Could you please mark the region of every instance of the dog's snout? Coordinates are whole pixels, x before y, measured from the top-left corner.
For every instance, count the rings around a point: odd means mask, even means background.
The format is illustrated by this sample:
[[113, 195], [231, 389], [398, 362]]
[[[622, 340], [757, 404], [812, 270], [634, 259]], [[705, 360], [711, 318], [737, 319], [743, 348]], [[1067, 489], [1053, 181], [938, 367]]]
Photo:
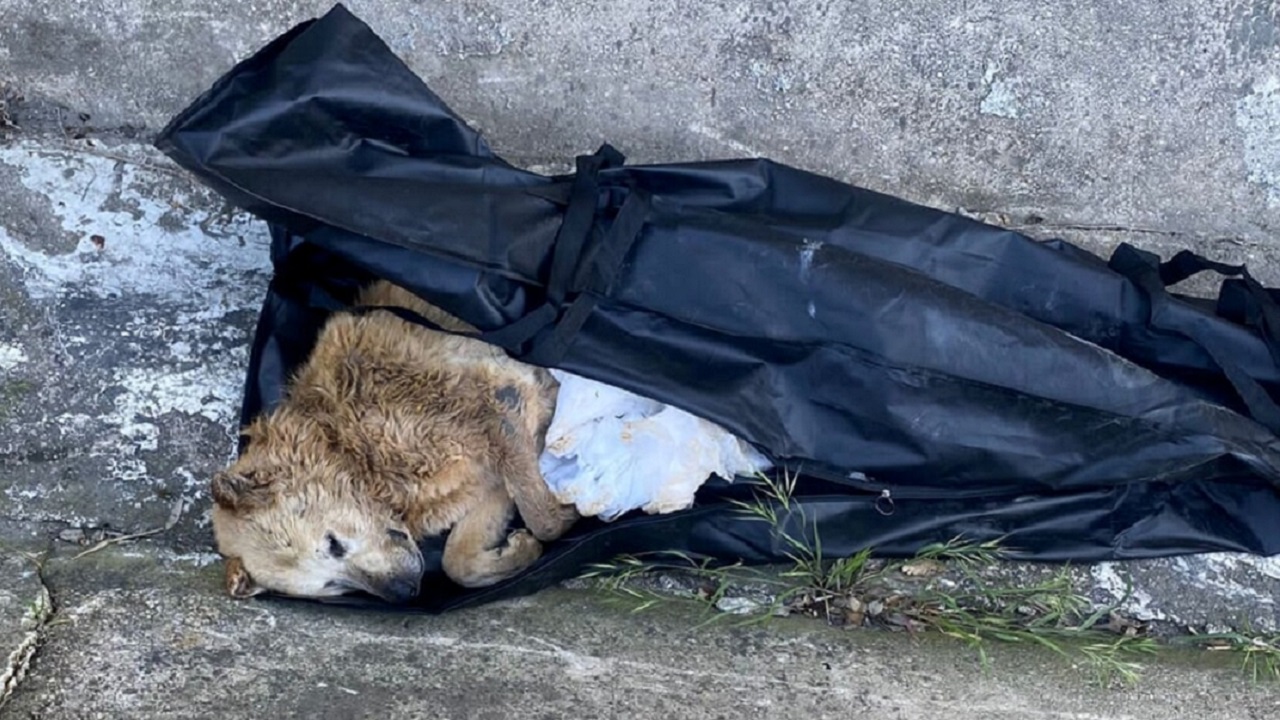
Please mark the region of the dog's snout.
[[379, 594], [387, 601], [393, 603], [405, 603], [415, 598], [419, 590], [419, 582], [415, 579], [401, 577], [392, 579], [383, 585]]

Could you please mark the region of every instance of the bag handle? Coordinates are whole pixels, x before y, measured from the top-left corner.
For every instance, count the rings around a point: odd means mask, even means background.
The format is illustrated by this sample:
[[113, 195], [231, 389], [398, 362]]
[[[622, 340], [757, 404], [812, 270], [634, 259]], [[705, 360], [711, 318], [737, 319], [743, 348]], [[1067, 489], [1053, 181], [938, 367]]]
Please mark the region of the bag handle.
[[[1173, 300], [1166, 287], [1204, 270], [1211, 270], [1228, 275], [1242, 275], [1264, 324], [1269, 313], [1273, 322], [1280, 322], [1280, 309], [1260, 284], [1249, 275], [1243, 266], [1234, 266], [1212, 261], [1184, 249], [1168, 262], [1161, 263], [1156, 255], [1123, 243], [1114, 251], [1108, 266], [1131, 280], [1149, 297], [1148, 324], [1154, 328], [1186, 337], [1200, 347], [1220, 369], [1245, 404], [1252, 418], [1276, 434], [1280, 434], [1280, 407], [1259, 383], [1211, 342], [1206, 342], [1194, 332], [1171, 326], [1164, 317]], [[1268, 338], [1265, 329], [1262, 336], [1274, 358], [1280, 357], [1277, 344]], [[1256, 295], [1253, 286], [1260, 290], [1260, 295]]]
[[608, 230], [599, 242], [587, 242], [599, 236], [599, 171], [620, 166], [626, 158], [606, 143], [592, 155], [578, 157], [564, 217], [552, 246], [551, 268], [546, 285], [546, 299], [542, 304], [506, 326], [479, 333], [450, 330], [404, 308], [383, 306], [353, 307], [341, 302], [317, 284], [310, 284], [308, 302], [311, 307], [333, 312], [351, 312], [359, 314], [375, 311], [389, 311], [404, 320], [439, 332], [470, 337], [501, 347], [515, 357], [530, 363], [552, 367], [559, 363], [598, 302], [597, 294], [608, 294], [647, 218], [652, 200], [648, 192], [632, 186]]

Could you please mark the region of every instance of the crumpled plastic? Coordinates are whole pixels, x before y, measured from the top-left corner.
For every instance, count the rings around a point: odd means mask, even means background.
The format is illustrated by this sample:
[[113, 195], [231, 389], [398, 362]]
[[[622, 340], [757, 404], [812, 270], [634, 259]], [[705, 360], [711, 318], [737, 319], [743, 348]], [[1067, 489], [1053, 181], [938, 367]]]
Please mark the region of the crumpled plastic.
[[739, 476], [751, 477], [767, 471], [772, 465], [766, 457], [719, 426], [684, 411], [605, 384], [553, 369], [549, 372], [560, 382], [555, 415], [547, 432], [546, 447], [541, 457], [541, 471], [549, 486], [563, 504], [574, 504], [582, 515], [611, 521], [633, 510], [654, 514], [675, 512], [692, 506], [698, 488], [712, 476], [729, 483]]

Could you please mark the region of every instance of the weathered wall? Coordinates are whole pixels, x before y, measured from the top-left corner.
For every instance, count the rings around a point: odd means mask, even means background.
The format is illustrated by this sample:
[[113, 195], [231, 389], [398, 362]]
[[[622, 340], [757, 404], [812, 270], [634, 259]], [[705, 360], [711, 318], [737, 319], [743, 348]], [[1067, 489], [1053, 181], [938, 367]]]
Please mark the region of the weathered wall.
[[[370, 23], [450, 104], [489, 133], [502, 153], [521, 160], [565, 159], [608, 140], [639, 161], [759, 154], [927, 202], [1042, 217], [1052, 222], [1194, 232], [1272, 242], [1280, 223], [1280, 13], [1274, 0], [1145, 0], [1121, 3], [1064, 3], [1047, 0], [937, 0], [930, 2], [799, 0], [688, 2], [681, 0], [350, 0], [347, 6]], [[96, 127], [155, 129], [232, 63], [290, 25], [328, 9], [331, 0], [154, 0], [59, 2], [0, 0], [0, 76], [14, 79], [31, 98], [65, 104], [75, 125], [83, 112]]]

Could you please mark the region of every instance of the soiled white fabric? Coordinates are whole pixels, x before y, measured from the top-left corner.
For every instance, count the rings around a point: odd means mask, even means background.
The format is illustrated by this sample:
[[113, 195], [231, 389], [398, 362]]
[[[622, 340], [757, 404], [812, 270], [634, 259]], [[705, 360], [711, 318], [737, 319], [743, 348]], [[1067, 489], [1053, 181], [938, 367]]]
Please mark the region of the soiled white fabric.
[[562, 503], [574, 503], [582, 515], [609, 520], [636, 508], [652, 514], [671, 512], [689, 507], [698, 488], [713, 475], [732, 481], [736, 475], [752, 475], [770, 467], [766, 458], [723, 428], [681, 410], [636, 395], [621, 389], [558, 370], [551, 371], [560, 384], [557, 407], [540, 461], [545, 480]]

